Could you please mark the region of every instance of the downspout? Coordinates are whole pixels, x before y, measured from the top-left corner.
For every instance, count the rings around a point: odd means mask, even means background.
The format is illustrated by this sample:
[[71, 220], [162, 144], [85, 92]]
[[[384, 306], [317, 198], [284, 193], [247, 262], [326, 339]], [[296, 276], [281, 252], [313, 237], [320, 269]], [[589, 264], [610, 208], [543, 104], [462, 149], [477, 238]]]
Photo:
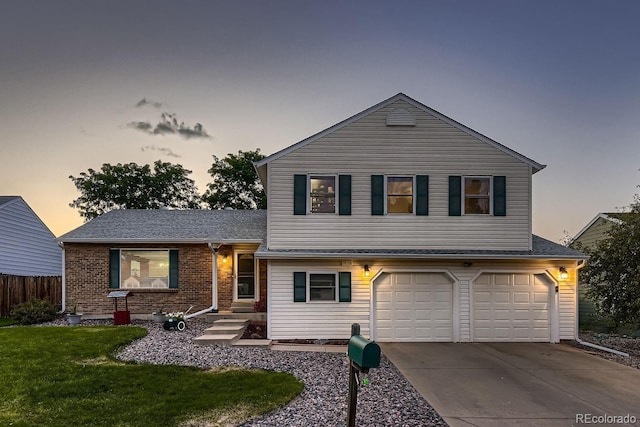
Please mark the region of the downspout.
[[64, 245], [62, 242], [58, 242], [58, 246], [62, 249], [62, 277], [61, 281], [62, 285], [61, 308], [61, 309], [60, 313], [64, 313], [66, 308], [66, 285], [65, 262], [65, 252]]
[[[629, 354], [624, 352], [613, 349], [595, 344], [581, 340], [579, 336], [579, 311], [578, 290], [576, 285], [576, 316], [575, 338], [576, 342], [583, 346], [614, 354], [625, 357], [629, 357]], [[579, 263], [576, 268], [576, 283], [577, 285], [579, 281], [577, 272], [587, 264], [583, 259], [582, 263]]]
[[214, 243], [208, 243], [208, 245], [211, 250], [213, 254], [212, 263], [212, 299], [211, 306], [197, 312], [185, 315], [184, 318], [187, 319], [214, 311], [217, 311], [217, 263], [218, 251], [221, 245], [221, 243], [214, 247]]

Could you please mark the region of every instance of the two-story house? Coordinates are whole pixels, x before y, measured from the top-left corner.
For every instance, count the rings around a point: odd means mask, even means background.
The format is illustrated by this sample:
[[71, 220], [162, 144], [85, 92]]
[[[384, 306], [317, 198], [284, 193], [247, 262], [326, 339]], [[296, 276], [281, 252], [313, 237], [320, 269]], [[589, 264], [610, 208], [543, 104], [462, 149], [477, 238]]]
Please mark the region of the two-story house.
[[[576, 337], [576, 273], [585, 257], [576, 251], [532, 235], [531, 202], [532, 176], [544, 166], [474, 131], [401, 93], [267, 158], [254, 165], [267, 191], [267, 211], [118, 211], [104, 215], [61, 237], [66, 252], [66, 288], [70, 299], [99, 294], [102, 301], [109, 287], [136, 287], [141, 296], [134, 306], [149, 311], [152, 305], [194, 302], [203, 313], [210, 308], [224, 310], [241, 301], [266, 300], [268, 337], [273, 339], [326, 338], [348, 338], [351, 323], [360, 323], [363, 334], [379, 341], [532, 341], [555, 342]], [[86, 292], [90, 269], [82, 271], [73, 264], [88, 264], [86, 253], [101, 261], [91, 281], [91, 292]], [[145, 266], [153, 251], [163, 253], [153, 275]], [[232, 259], [226, 267], [222, 259]]]

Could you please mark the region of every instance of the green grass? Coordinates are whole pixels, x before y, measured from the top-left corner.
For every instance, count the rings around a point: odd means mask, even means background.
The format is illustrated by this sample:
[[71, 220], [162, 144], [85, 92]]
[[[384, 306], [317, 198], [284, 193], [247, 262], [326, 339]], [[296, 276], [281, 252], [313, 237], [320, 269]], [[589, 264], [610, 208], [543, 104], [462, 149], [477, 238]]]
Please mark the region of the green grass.
[[232, 425], [284, 405], [301, 392], [304, 386], [290, 374], [253, 370], [227, 369], [206, 371], [187, 367], [121, 363], [109, 355], [117, 348], [145, 335], [147, 331], [142, 328], [128, 327], [18, 327], [0, 329], [0, 425], [25, 426], [68, 426], [72, 425], [121, 426]]
[[6, 318], [0, 318], [0, 327], [12, 325], [17, 323], [12, 319]]

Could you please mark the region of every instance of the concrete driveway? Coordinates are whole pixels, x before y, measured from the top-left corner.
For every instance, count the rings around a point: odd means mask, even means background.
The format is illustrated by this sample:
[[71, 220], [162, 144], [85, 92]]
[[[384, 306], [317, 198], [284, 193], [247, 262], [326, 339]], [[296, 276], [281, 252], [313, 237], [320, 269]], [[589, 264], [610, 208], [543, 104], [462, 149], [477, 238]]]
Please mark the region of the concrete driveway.
[[633, 425], [640, 426], [640, 370], [614, 363], [566, 345], [538, 343], [484, 343], [480, 344], [430, 343], [380, 343], [382, 351], [450, 426], [564, 426], [588, 424], [595, 425], [621, 425], [622, 419], [609, 419], [603, 422], [595, 416], [630, 416]]

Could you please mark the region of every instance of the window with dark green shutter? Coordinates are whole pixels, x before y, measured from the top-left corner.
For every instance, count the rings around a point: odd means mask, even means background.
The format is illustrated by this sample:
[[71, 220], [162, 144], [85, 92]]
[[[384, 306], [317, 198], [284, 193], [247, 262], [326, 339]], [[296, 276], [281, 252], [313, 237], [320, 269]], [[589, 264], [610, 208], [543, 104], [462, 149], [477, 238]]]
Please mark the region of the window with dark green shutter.
[[461, 196], [461, 176], [449, 176], [449, 216], [461, 216], [461, 207], [462, 203]]
[[120, 249], [110, 249], [109, 252], [110, 265], [109, 269], [110, 273], [109, 282], [109, 288], [120, 288]]
[[429, 214], [429, 175], [416, 175], [416, 215], [421, 215], [425, 216]]
[[110, 254], [111, 259], [110, 272], [110, 286], [128, 289], [145, 288], [149, 289], [178, 288], [178, 250], [158, 249], [126, 249], [112, 250]]
[[493, 201], [494, 205], [493, 208], [493, 212], [494, 216], [506, 216], [506, 176], [494, 176], [493, 179]]
[[294, 283], [293, 296], [294, 302], [306, 302], [306, 272], [293, 272], [293, 285]]
[[339, 302], [351, 302], [351, 272], [339, 272]]
[[371, 175], [371, 215], [384, 215], [384, 175]]
[[294, 215], [306, 215], [307, 181], [307, 175], [294, 175]]
[[339, 175], [339, 215], [351, 215], [351, 206], [352, 202], [351, 197], [351, 175]]
[[169, 288], [178, 288], [179, 282], [179, 265], [178, 250], [174, 249], [169, 251]]

